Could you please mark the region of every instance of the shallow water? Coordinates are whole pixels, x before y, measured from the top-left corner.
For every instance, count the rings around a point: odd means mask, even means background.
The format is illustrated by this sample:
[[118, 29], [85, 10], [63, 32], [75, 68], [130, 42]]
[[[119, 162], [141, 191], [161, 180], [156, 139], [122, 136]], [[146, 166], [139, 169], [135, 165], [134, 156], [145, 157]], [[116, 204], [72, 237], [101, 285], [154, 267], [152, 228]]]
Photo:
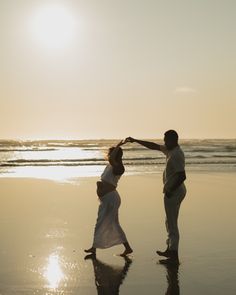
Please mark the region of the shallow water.
[[[76, 182], [79, 177], [84, 177], [99, 176], [103, 170], [106, 164], [105, 157], [107, 151], [110, 146], [117, 144], [118, 140], [80, 140], [68, 141], [64, 140], [56, 141], [51, 140], [39, 141], [9, 141], [0, 140], [0, 177], [32, 177], [51, 180]], [[180, 143], [186, 158], [186, 171], [207, 171], [236, 172], [236, 139], [214, 139], [205, 140], [193, 139], [191, 140], [181, 140]], [[155, 172], [161, 172], [164, 168], [165, 160], [165, 156], [160, 152], [147, 149], [137, 144], [127, 144], [123, 146], [124, 154], [124, 162], [127, 174], [149, 174]], [[152, 141], [163, 144], [163, 139], [152, 139]]]

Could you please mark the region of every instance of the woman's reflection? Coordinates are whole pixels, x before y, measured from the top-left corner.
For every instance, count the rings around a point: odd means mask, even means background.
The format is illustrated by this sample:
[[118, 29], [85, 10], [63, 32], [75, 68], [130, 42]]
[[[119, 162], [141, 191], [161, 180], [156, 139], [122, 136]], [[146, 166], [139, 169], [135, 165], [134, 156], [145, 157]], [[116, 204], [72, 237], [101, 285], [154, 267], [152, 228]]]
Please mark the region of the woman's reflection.
[[179, 264], [162, 264], [166, 267], [167, 275], [166, 273], [167, 283], [167, 289], [165, 295], [178, 295], [180, 294], [179, 281], [178, 275], [179, 273]]
[[91, 259], [93, 263], [95, 279], [95, 283], [97, 290], [97, 294], [100, 295], [118, 295], [120, 286], [123, 282], [128, 272], [130, 266], [132, 262], [132, 260], [127, 257], [124, 257], [125, 263], [123, 267], [117, 266], [112, 266], [102, 262], [102, 261], [98, 260], [95, 255], [88, 255], [84, 258], [87, 259]]

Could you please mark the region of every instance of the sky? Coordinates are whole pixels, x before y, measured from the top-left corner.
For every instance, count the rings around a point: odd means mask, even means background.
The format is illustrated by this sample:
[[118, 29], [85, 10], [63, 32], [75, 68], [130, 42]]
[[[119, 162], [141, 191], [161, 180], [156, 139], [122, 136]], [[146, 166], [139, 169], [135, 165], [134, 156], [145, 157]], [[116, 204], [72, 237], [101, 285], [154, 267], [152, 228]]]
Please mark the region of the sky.
[[1, 40], [0, 55], [0, 139], [65, 139], [122, 138], [129, 136], [140, 138], [161, 138], [166, 130], [175, 128], [181, 138], [236, 138], [236, 73], [236, 0], [145, 0], [68, 0], [64, 1], [38, 0], [0, 0], [0, 36]]

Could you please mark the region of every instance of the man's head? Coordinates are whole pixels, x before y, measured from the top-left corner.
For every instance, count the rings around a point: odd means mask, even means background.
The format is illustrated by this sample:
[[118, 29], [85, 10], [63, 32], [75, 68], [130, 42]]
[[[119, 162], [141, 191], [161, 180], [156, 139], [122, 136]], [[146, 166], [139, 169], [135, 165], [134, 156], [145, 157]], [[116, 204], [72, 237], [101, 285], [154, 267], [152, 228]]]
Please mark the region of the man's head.
[[177, 146], [178, 146], [178, 135], [176, 131], [174, 130], [169, 130], [164, 133], [164, 141], [166, 146], [168, 150], [170, 150]]

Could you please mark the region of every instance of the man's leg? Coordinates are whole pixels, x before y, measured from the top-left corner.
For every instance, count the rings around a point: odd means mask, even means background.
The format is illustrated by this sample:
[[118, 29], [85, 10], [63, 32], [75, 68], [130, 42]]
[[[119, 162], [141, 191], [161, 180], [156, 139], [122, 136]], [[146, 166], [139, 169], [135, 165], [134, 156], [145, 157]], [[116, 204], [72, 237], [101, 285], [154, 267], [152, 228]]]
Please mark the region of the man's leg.
[[175, 195], [170, 198], [164, 197], [164, 203], [166, 215], [166, 221], [165, 221], [167, 233], [168, 235], [166, 243], [167, 243], [167, 248], [165, 252], [157, 251], [158, 255], [167, 257], [175, 260], [178, 261], [178, 252], [179, 240], [178, 219], [179, 211], [181, 203], [184, 198], [185, 194], [181, 195]]
[[174, 196], [170, 198], [164, 197], [164, 202], [166, 215], [166, 219], [165, 223], [168, 236], [167, 241], [166, 240], [168, 250], [171, 250], [178, 251], [179, 239], [178, 220], [179, 210], [182, 198], [180, 202], [179, 197], [175, 196]]

